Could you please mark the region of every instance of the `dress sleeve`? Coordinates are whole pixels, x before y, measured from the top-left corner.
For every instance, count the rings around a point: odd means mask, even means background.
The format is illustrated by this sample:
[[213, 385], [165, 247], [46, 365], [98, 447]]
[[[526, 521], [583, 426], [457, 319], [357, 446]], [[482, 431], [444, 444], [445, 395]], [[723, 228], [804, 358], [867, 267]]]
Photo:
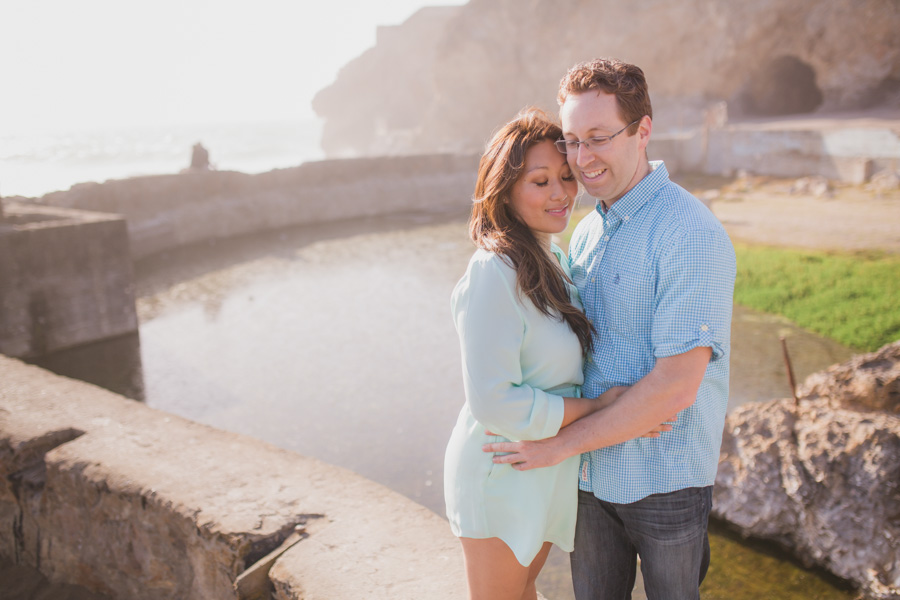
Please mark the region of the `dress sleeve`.
[[466, 398], [473, 416], [490, 431], [514, 441], [541, 439], [555, 435], [559, 431], [564, 415], [564, 398], [522, 383], [521, 349], [527, 325], [521, 305], [516, 296], [514, 276], [495, 254], [483, 260], [473, 260], [466, 275], [457, 287], [452, 304], [455, 323], [461, 346], [463, 378]]

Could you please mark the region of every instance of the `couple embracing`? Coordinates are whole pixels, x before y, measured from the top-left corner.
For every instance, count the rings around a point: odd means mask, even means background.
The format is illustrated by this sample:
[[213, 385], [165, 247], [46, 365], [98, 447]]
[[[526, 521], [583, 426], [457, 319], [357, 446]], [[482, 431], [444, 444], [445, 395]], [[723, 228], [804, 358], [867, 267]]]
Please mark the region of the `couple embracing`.
[[[639, 555], [648, 598], [696, 600], [709, 563], [707, 527], [728, 395], [730, 328], [735, 267], [734, 250], [721, 224], [701, 202], [670, 180], [663, 162], [649, 162], [646, 151], [652, 128], [652, 110], [644, 74], [638, 67], [609, 58], [574, 65], [561, 81], [558, 98], [562, 128], [538, 110], [524, 111], [495, 134], [480, 161], [469, 233], [478, 248], [450, 300], [461, 347], [466, 401], [447, 446], [444, 477], [447, 515], [463, 549], [470, 598], [474, 600], [536, 599], [535, 581], [553, 543], [569, 553], [576, 599], [630, 599]], [[567, 256], [550, 239], [567, 228], [580, 183], [597, 205], [576, 227]]]

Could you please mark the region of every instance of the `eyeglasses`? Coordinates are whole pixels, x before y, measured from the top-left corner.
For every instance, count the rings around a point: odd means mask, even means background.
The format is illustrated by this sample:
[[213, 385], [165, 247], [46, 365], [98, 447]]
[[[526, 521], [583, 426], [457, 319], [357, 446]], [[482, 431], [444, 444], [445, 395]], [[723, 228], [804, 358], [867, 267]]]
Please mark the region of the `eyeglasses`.
[[571, 153], [576, 155], [580, 145], [584, 145], [589, 150], [600, 150], [609, 145], [613, 138], [625, 131], [629, 127], [640, 122], [641, 118], [627, 125], [617, 132], [609, 136], [599, 136], [591, 137], [583, 141], [560, 139], [555, 141], [555, 145], [560, 153], [567, 154]]

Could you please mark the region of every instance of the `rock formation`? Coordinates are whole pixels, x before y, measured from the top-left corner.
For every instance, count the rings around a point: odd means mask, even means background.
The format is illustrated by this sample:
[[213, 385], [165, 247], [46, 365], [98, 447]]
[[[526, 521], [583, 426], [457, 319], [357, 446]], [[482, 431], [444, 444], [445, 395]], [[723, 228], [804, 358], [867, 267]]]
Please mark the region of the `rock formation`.
[[875, 353], [859, 355], [845, 363], [833, 366], [822, 372], [811, 375], [804, 383], [799, 392], [804, 398], [815, 399], [820, 398], [827, 399], [833, 408], [845, 407], [850, 409], [884, 411], [900, 415], [900, 341], [885, 346]]
[[398, 27], [380, 29], [377, 45], [344, 67], [335, 82], [314, 99], [313, 108], [326, 120], [322, 145], [329, 156], [400, 154], [441, 151], [479, 152], [493, 130], [526, 105], [535, 104], [554, 111], [557, 82], [571, 64], [597, 56], [615, 56], [641, 66], [647, 74], [653, 96], [657, 128], [672, 129], [701, 122], [704, 108], [722, 100], [729, 102], [729, 114], [773, 115], [820, 110], [841, 110], [900, 104], [900, 3], [890, 0], [717, 2], [710, 0], [616, 2], [612, 0], [472, 0], [462, 7], [424, 9]]
[[822, 567], [860, 586], [866, 597], [878, 599], [900, 599], [900, 417], [883, 409], [896, 394], [900, 360], [900, 342], [810, 376], [804, 384], [799, 408], [791, 399], [744, 405], [728, 416], [714, 495], [713, 514], [735, 525], [745, 535], [773, 540], [789, 548], [805, 563]]

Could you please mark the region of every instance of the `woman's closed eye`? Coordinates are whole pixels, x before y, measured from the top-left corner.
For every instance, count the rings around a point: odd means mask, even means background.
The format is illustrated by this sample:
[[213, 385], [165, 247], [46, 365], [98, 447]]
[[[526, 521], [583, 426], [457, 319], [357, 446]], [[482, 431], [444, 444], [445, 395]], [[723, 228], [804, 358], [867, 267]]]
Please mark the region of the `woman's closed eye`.
[[[535, 186], [541, 187], [545, 187], [549, 184], [549, 180], [542, 180], [533, 182]], [[568, 174], [570, 175], [560, 177], [562, 180], [568, 182], [576, 180], [574, 174]]]

